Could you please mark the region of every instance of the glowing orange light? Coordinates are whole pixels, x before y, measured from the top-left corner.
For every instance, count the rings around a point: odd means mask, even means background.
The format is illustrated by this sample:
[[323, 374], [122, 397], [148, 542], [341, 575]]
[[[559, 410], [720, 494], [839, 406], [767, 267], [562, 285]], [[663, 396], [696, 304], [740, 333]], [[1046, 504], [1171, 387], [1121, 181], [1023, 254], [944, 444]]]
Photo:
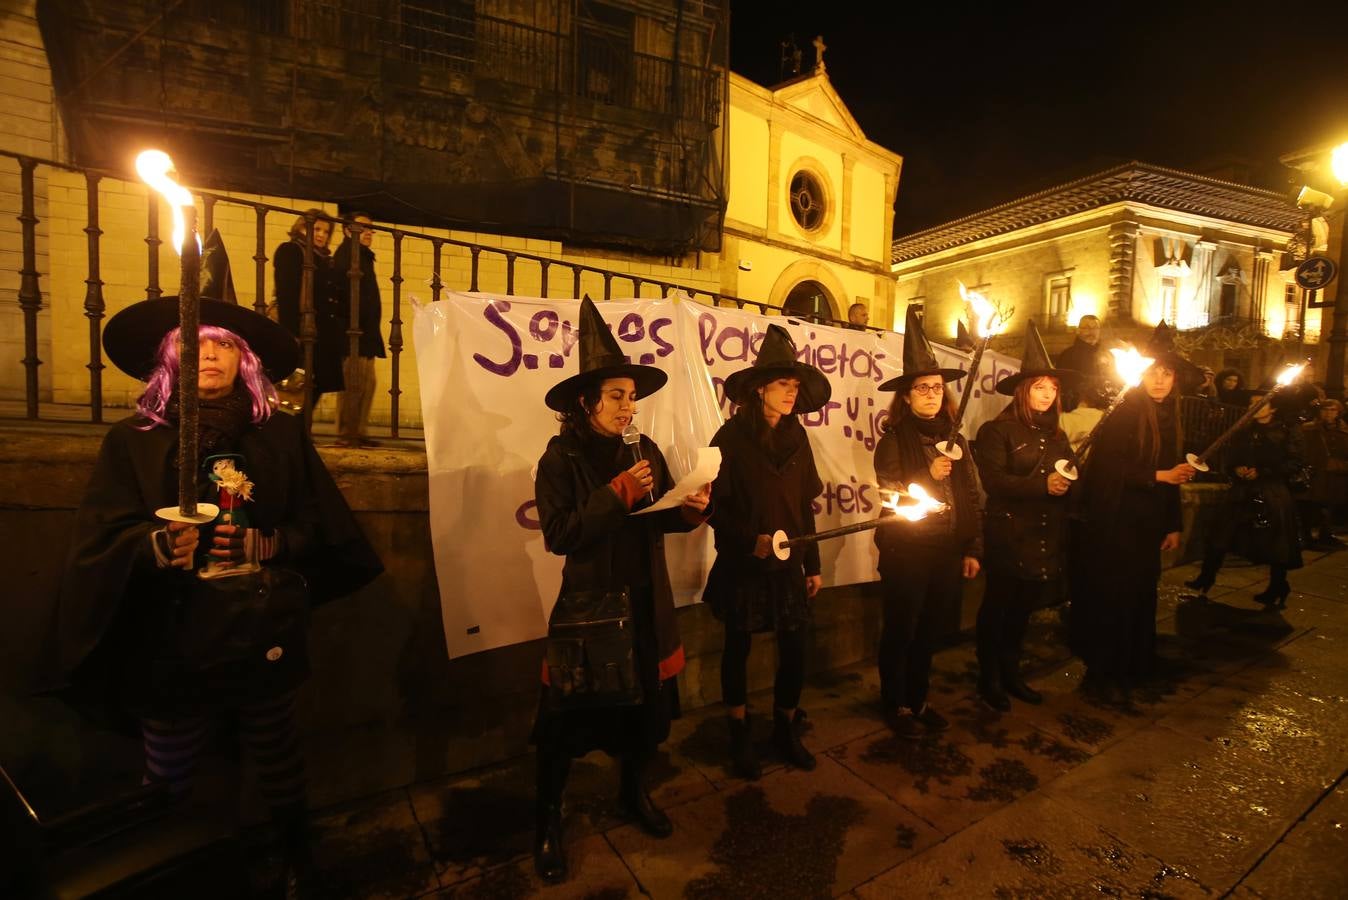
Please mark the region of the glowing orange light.
[[144, 182], [161, 195], [170, 206], [173, 216], [172, 245], [180, 257], [187, 232], [184, 209], [194, 204], [194, 199], [190, 191], [175, 181], [168, 173], [176, 171], [170, 157], [160, 150], [148, 150], [139, 154], [136, 160], [136, 171]]

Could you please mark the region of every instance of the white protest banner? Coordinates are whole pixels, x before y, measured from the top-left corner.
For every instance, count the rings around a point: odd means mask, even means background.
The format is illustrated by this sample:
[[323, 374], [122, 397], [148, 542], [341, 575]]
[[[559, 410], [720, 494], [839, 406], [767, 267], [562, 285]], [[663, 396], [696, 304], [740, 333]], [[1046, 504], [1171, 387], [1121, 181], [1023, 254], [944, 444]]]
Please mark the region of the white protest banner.
[[[417, 306], [414, 327], [430, 482], [430, 525], [448, 649], [451, 658], [542, 637], [560, 585], [561, 558], [546, 552], [533, 503], [533, 469], [559, 425], [542, 400], [548, 389], [578, 368], [574, 353], [579, 301], [449, 293], [441, 301]], [[803, 416], [825, 489], [814, 505], [819, 530], [877, 516], [872, 455], [893, 396], [875, 387], [900, 371], [902, 335], [833, 328], [671, 298], [659, 300], [609, 300], [598, 307], [632, 361], [661, 367], [671, 376], [665, 388], [640, 401], [636, 424], [661, 447], [676, 478], [686, 475], [730, 411], [721, 387], [727, 375], [752, 363], [768, 324], [781, 324], [793, 335], [802, 360], [822, 369], [833, 383], [833, 397], [825, 409]], [[672, 536], [665, 542], [675, 597], [680, 606], [697, 599], [714, 556], [709, 528]], [[825, 586], [874, 580], [876, 558], [870, 533], [820, 544]], [[1004, 406], [1007, 399], [991, 393], [997, 379], [1015, 370], [1016, 360], [988, 352], [963, 427], [967, 436]], [[967, 366], [967, 356], [937, 345], [935, 349], [942, 366]]]

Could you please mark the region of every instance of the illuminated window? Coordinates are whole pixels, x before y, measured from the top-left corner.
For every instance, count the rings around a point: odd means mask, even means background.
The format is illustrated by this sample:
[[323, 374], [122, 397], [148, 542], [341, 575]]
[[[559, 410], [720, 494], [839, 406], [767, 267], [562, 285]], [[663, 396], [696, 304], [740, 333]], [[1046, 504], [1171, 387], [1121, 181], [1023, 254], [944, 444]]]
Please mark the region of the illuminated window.
[[793, 217], [798, 225], [807, 232], [817, 231], [822, 227], [827, 207], [825, 190], [819, 179], [813, 174], [801, 169], [792, 178], [790, 184], [790, 206]]
[[1046, 287], [1045, 316], [1050, 326], [1062, 326], [1066, 325], [1071, 308], [1071, 276], [1048, 277]]
[[1164, 275], [1161, 279], [1161, 317], [1163, 321], [1174, 323], [1178, 317], [1179, 282], [1177, 278]]

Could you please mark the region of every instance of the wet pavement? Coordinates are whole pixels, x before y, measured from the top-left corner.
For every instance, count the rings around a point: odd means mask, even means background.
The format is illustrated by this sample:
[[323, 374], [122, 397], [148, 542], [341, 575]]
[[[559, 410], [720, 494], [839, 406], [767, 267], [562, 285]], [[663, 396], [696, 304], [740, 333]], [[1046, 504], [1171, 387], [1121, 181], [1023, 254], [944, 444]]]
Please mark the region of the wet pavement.
[[[1045, 703], [998, 715], [976, 701], [973, 648], [967, 641], [939, 652], [935, 662], [932, 705], [951, 719], [950, 731], [917, 742], [896, 740], [881, 721], [877, 678], [870, 664], [814, 676], [801, 703], [808, 713], [805, 743], [818, 755], [818, 768], [806, 774], [775, 762], [769, 740], [770, 694], [757, 695], [755, 730], [766, 772], [756, 784], [736, 779], [725, 769], [728, 734], [719, 706], [695, 711], [678, 721], [654, 775], [654, 799], [674, 821], [674, 836], [656, 841], [628, 822], [617, 809], [617, 767], [597, 753], [576, 764], [567, 794], [568, 883], [546, 888], [532, 872], [532, 758], [376, 797], [319, 815], [318, 863], [333, 898], [546, 898], [955, 897], [1345, 897], [1348, 890], [1348, 553], [1309, 554], [1285, 610], [1268, 611], [1252, 600], [1267, 570], [1232, 564], [1203, 602], [1181, 587], [1197, 570], [1189, 565], [1164, 573], [1158, 622], [1162, 673], [1121, 704], [1101, 704], [1078, 691], [1083, 667], [1067, 652], [1057, 609], [1036, 614], [1026, 656]], [[261, 897], [273, 890], [274, 860], [256, 865], [253, 880]]]

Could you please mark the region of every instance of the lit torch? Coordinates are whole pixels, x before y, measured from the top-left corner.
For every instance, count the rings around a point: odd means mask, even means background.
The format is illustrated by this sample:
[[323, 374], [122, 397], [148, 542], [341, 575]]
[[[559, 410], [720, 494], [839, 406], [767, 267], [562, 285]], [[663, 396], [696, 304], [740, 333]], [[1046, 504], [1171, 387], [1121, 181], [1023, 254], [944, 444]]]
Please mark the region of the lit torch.
[[156, 511], [162, 520], [201, 524], [214, 520], [219, 511], [215, 504], [197, 502], [198, 441], [199, 289], [201, 247], [196, 230], [196, 213], [193, 195], [170, 175], [175, 171], [171, 158], [160, 150], [146, 150], [137, 157], [136, 169], [140, 177], [169, 204], [173, 214], [173, 246], [180, 256], [181, 272], [178, 302], [180, 327], [178, 393], [179, 398], [178, 507], [166, 507]]
[[978, 292], [967, 290], [961, 282], [959, 286], [961, 297], [970, 304], [975, 317], [976, 333], [981, 339], [977, 345], [970, 364], [957, 413], [945, 441], [936, 445], [937, 450], [950, 459], [957, 460], [962, 459], [963, 451], [955, 441], [975, 385], [981, 359], [991, 340], [1000, 330], [1004, 323], [995, 306]]
[[1144, 372], [1154, 363], [1154, 359], [1143, 356], [1134, 348], [1130, 347], [1125, 351], [1116, 348], [1110, 351], [1114, 357], [1115, 367], [1123, 385], [1107, 409], [1078, 447], [1072, 450], [1070, 458], [1059, 459], [1055, 463], [1055, 472], [1069, 480], [1076, 480], [1079, 476], [1078, 466], [1104, 423], [1126, 398], [1127, 394], [1140, 383]]
[[1186, 455], [1186, 461], [1195, 469], [1202, 472], [1208, 472], [1210, 468], [1207, 460], [1221, 448], [1233, 435], [1239, 431], [1265, 407], [1272, 402], [1274, 393], [1295, 381], [1305, 369], [1308, 363], [1287, 367], [1276, 379], [1276, 386], [1257, 403], [1253, 405], [1230, 427], [1213, 441], [1201, 454], [1195, 455], [1191, 453]]
[[[904, 521], [915, 522], [946, 509], [947, 504], [933, 499], [919, 484], [909, 484], [908, 490], [880, 490], [887, 496], [881, 506], [895, 514], [851, 524], [813, 534], [790, 538], [781, 530], [775, 531], [771, 540], [775, 555], [781, 560], [788, 560], [792, 547], [874, 529], [884, 524]], [[900, 498], [908, 498], [914, 502], [899, 504]]]

